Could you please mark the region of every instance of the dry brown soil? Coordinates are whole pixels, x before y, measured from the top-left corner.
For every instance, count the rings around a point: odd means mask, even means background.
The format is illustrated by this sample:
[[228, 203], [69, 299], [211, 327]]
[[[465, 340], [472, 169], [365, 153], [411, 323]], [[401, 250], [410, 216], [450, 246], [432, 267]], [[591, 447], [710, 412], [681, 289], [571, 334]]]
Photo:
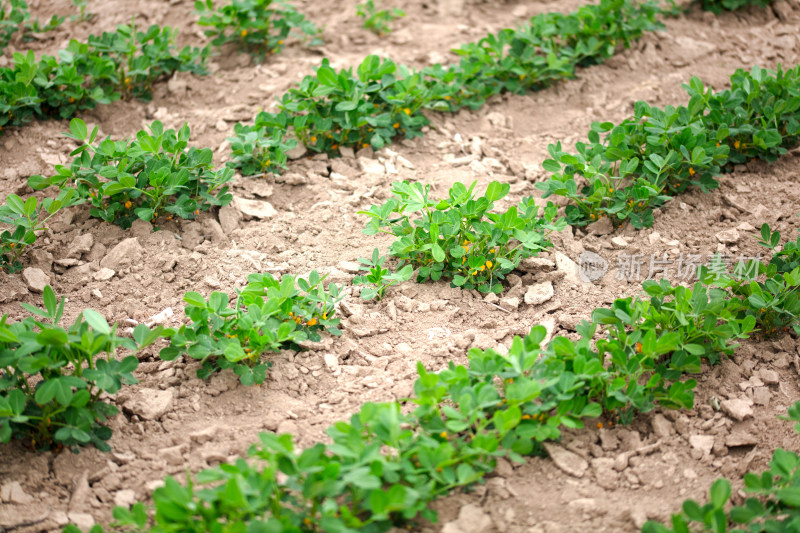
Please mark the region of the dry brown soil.
[[[32, 503], [0, 502], [0, 530], [29, 521], [39, 521], [18, 531], [56, 531], [67, 521], [108, 523], [114, 504], [147, 499], [167, 473], [180, 477], [245, 453], [260, 431], [292, 432], [303, 446], [322, 438], [331, 421], [346, 418], [364, 402], [390, 400], [410, 394], [417, 360], [435, 371], [451, 360], [464, 364], [469, 347], [502, 347], [537, 323], [545, 323], [558, 334], [570, 334], [591, 309], [636, 292], [641, 284], [616, 279], [618, 261], [627, 255], [738, 254], [757, 255], [754, 229], [766, 222], [794, 239], [800, 211], [800, 152], [794, 151], [772, 165], [754, 162], [723, 178], [720, 189], [708, 195], [695, 190], [663, 207], [652, 230], [621, 229], [607, 235], [567, 231], [554, 236], [555, 250], [576, 262], [583, 251], [596, 251], [610, 263], [609, 273], [596, 283], [581, 283], [562, 259], [558, 266], [530, 265], [498, 304], [441, 283], [403, 284], [379, 303], [364, 304], [354, 295], [342, 307], [344, 333], [298, 353], [286, 351], [272, 357], [274, 366], [263, 387], [243, 387], [227, 372], [202, 383], [192, 362], [160, 363], [153, 348], [142, 354], [137, 385], [122, 390], [114, 400], [123, 410], [112, 422], [112, 454], [86, 449], [79, 454], [34, 454], [16, 443], [0, 446], [0, 486], [17, 481]], [[87, 209], [77, 208], [59, 216], [25, 260], [46, 272], [57, 294], [67, 297], [67, 321], [89, 306], [124, 326], [128, 319], [143, 321], [170, 308], [174, 313], [165, 323], [176, 327], [183, 319], [182, 295], [188, 290], [233, 292], [254, 271], [303, 274], [318, 268], [353, 294], [347, 263], [388, 245], [388, 239], [361, 235], [364, 219], [355, 213], [387, 198], [392, 180], [420, 180], [443, 196], [453, 182], [502, 180], [512, 184], [507, 204], [537, 193], [533, 183], [548, 177], [541, 167], [548, 143], [560, 140], [568, 146], [583, 138], [593, 120], [618, 121], [627, 117], [640, 98], [656, 105], [680, 105], [687, 100], [680, 86], [694, 76], [720, 90], [735, 69], [800, 62], [800, 4], [794, 0], [769, 9], [716, 16], [698, 11], [667, 22], [667, 31], [649, 35], [605, 64], [581, 71], [579, 78], [535, 94], [497, 97], [479, 111], [433, 116], [430, 131], [421, 139], [399, 142], [381, 153], [334, 160], [321, 156], [290, 162], [288, 173], [274, 181], [237, 178], [235, 196], [270, 203], [276, 212], [267, 218], [246, 217], [234, 207], [190, 221], [169, 222], [156, 231], [146, 222], [126, 231], [90, 218]], [[764, 468], [776, 446], [800, 450], [791, 426], [775, 419], [800, 397], [797, 339], [788, 336], [779, 342], [747, 342], [719, 366], [703, 369], [694, 410], [644, 414], [629, 426], [567, 432], [554, 453], [560, 460], [534, 458], [519, 466], [503, 461], [484, 485], [437, 501], [440, 523], [420, 526], [419, 531], [503, 532], [634, 531], [648, 518], [667, 518], [688, 497], [701, 498], [715, 478]], [[402, 6], [409, 15], [383, 40], [360, 28], [354, 1], [296, 2], [298, 8], [324, 29], [325, 46], [309, 49], [296, 44], [262, 65], [253, 65], [247, 55], [216, 56], [209, 77], [178, 75], [157, 88], [152, 102], [118, 102], [82, 115], [105, 135], [128, 137], [156, 118], [172, 128], [190, 122], [193, 144], [212, 147], [219, 163], [224, 163], [234, 122], [249, 120], [327, 56], [336, 67], [355, 65], [370, 52], [417, 66], [456, 59], [447, 50], [540, 12], [574, 10], [580, 2], [410, 0]], [[54, 53], [72, 36], [79, 39], [127, 21], [180, 27], [182, 43], [204, 44], [189, 0], [94, 0], [89, 9], [98, 15], [92, 24], [69, 23], [47, 39], [30, 44], [38, 52]], [[0, 194], [30, 194], [25, 179], [67, 162], [73, 143], [60, 136], [67, 122], [46, 122], [7, 132], [0, 139]], [[20, 275], [0, 274], [0, 312], [21, 318], [20, 302], [40, 303]], [[108, 281], [95, 280], [101, 261], [117, 244], [130, 237], [128, 254]], [[529, 284], [552, 282], [554, 296], [538, 306], [519, 303]], [[710, 406], [726, 399], [743, 399], [752, 410], [741, 421]], [[67, 0], [33, 1], [38, 16], [71, 12]], [[740, 236], [723, 244], [716, 234], [734, 228]], [[324, 355], [335, 354], [338, 363], [325, 365]]]

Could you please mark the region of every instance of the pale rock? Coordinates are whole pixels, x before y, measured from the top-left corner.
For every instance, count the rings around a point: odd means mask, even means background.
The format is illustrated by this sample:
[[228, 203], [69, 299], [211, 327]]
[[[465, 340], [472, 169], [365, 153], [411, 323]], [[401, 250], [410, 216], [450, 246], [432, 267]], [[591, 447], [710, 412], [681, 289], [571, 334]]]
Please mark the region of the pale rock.
[[580, 456], [558, 445], [545, 442], [543, 446], [545, 450], [553, 461], [556, 467], [570, 475], [578, 478], [582, 478], [589, 465], [586, 460]]
[[496, 293], [490, 292], [483, 298], [484, 302], [492, 304], [497, 304], [497, 301], [498, 303], [500, 299], [499, 297]]
[[51, 253], [37, 248], [30, 253], [30, 266], [40, 269], [46, 273], [49, 273], [52, 269], [53, 261], [54, 259]]
[[500, 299], [499, 305], [507, 310], [516, 310], [520, 306], [521, 300], [516, 297], [505, 297]]
[[614, 231], [614, 227], [609, 217], [604, 217], [588, 226], [588, 230], [590, 235], [596, 235], [601, 236], [610, 234]]
[[552, 299], [554, 295], [554, 289], [551, 281], [546, 281], [546, 282], [535, 284], [530, 286], [524, 296], [524, 300], [527, 305], [540, 305]]
[[220, 427], [216, 425], [213, 425], [194, 432], [189, 435], [191, 441], [197, 444], [203, 444], [207, 442], [212, 441], [216, 438], [220, 431]]
[[352, 147], [347, 147], [343, 146], [339, 148], [340, 155], [344, 158], [353, 158], [356, 156]]
[[743, 429], [734, 429], [725, 439], [725, 444], [728, 448], [747, 446], [753, 446], [758, 444], [758, 440], [756, 436], [749, 432]]
[[772, 394], [768, 388], [769, 387], [758, 387], [754, 388], [753, 393], [753, 400], [755, 404], [765, 406], [769, 405], [769, 403], [772, 397]]
[[489, 531], [493, 529], [493, 523], [491, 518], [480, 506], [472, 504], [467, 504], [460, 508], [458, 518], [456, 522], [463, 533], [481, 533]]
[[750, 403], [741, 399], [733, 399], [720, 402], [720, 406], [723, 412], [735, 419], [741, 421], [748, 417], [753, 416], [753, 411]]
[[100, 262], [100, 267], [107, 268], [117, 271], [121, 270], [126, 267], [140, 262], [144, 254], [144, 250], [135, 236], [124, 240], [112, 248]]
[[581, 275], [579, 266], [571, 259], [563, 253], [556, 251], [555, 254], [557, 270], [564, 272], [564, 280], [579, 286], [591, 285], [591, 281], [584, 281]]
[[117, 492], [114, 496], [114, 504], [119, 507], [128, 508], [132, 506], [136, 501], [136, 496], [134, 491], [129, 489], [125, 489]]
[[363, 157], [359, 157], [358, 160], [359, 165], [362, 171], [367, 174], [379, 175], [383, 175], [385, 172], [385, 166], [375, 159], [371, 159]]
[[91, 529], [94, 525], [95, 521], [92, 515], [85, 513], [69, 512], [67, 515], [69, 519], [70, 523], [75, 525], [83, 531], [87, 531]]
[[737, 230], [742, 231], [746, 233], [750, 233], [755, 231], [756, 229], [754, 226], [749, 223], [745, 221], [745, 222], [740, 223], [736, 228]]
[[182, 445], [175, 446], [159, 449], [159, 454], [168, 464], [177, 466], [184, 463], [183, 454], [185, 446]]
[[143, 238], [148, 236], [154, 233], [154, 229], [152, 224], [149, 221], [137, 218], [132, 224], [130, 229], [131, 233], [134, 237], [139, 237]]
[[69, 511], [76, 512], [84, 511], [88, 505], [89, 495], [91, 489], [88, 482], [88, 471], [84, 470], [82, 474], [74, 480], [73, 488], [68, 507]]
[[618, 483], [619, 475], [614, 468], [615, 461], [610, 458], [601, 457], [592, 459], [591, 464], [597, 483], [601, 487], [610, 490], [615, 489]]
[[689, 444], [694, 448], [701, 451], [705, 456], [710, 454], [714, 444], [714, 436], [710, 435], [693, 435], [689, 437]]
[[50, 282], [50, 278], [45, 272], [38, 268], [27, 267], [23, 271], [22, 276], [28, 288], [31, 292], [42, 293], [44, 289]]
[[247, 216], [260, 219], [267, 218], [277, 215], [277, 212], [274, 208], [271, 203], [264, 201], [234, 197], [233, 203], [240, 212]]
[[90, 251], [94, 243], [94, 236], [90, 233], [86, 233], [75, 238], [70, 245], [65, 258], [74, 258], [79, 259], [81, 255]]
[[759, 376], [764, 383], [769, 385], [772, 384], [779, 384], [780, 380], [779, 374], [775, 371], [770, 369], [765, 368], [761, 368], [758, 373]]
[[114, 276], [116, 272], [109, 268], [103, 267], [93, 274], [93, 279], [97, 281], [106, 281], [110, 280]]
[[336, 373], [339, 369], [339, 363], [338, 358], [335, 354], [329, 353], [324, 354], [324, 361], [326, 365], [332, 373]]
[[618, 236], [611, 239], [611, 242], [614, 247], [618, 249], [622, 249], [627, 247], [628, 243], [626, 239], [622, 236]]
[[652, 232], [648, 237], [648, 238], [650, 245], [654, 246], [660, 243], [661, 241], [661, 236], [659, 232]]
[[530, 257], [522, 260], [518, 268], [522, 271], [525, 272], [533, 273], [541, 271], [550, 271], [556, 268], [556, 263], [550, 259], [538, 257]]
[[157, 420], [171, 409], [175, 393], [173, 389], [159, 390], [146, 388], [138, 390], [124, 405], [125, 408], [144, 419], [149, 420]]
[[651, 422], [651, 425], [655, 434], [660, 438], [667, 438], [674, 433], [674, 429], [671, 422], [664, 416], [659, 413], [654, 416]]
[[34, 498], [27, 494], [23, 489], [21, 485], [18, 481], [13, 481], [0, 486], [0, 499], [4, 502], [21, 505], [27, 505], [33, 502]]
[[715, 236], [720, 243], [725, 244], [735, 244], [739, 242], [740, 236], [739, 232], [735, 229], [732, 228], [718, 232]]
[[354, 274], [358, 273], [362, 270], [361, 268], [361, 264], [357, 262], [351, 261], [342, 261], [338, 264], [338, 268], [345, 272]]
[[238, 228], [241, 217], [240, 212], [233, 206], [229, 204], [220, 208], [218, 216], [220, 225], [224, 233], [228, 235]]
[[289, 159], [294, 160], [302, 158], [307, 152], [307, 147], [298, 139], [295, 136], [291, 135], [288, 137], [297, 140], [295, 147], [291, 149], [286, 151], [286, 154]]

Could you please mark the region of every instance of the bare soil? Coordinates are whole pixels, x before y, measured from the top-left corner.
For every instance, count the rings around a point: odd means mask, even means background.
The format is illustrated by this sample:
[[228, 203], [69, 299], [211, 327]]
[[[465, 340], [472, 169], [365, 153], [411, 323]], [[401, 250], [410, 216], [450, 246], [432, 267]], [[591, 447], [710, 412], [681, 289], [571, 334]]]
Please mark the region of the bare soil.
[[[640, 281], [618, 279], [620, 261], [632, 255], [677, 258], [682, 254], [758, 255], [755, 231], [765, 221], [793, 240], [798, 227], [800, 152], [796, 150], [772, 165], [753, 162], [722, 178], [720, 189], [706, 195], [694, 190], [663, 207], [652, 229], [584, 232], [568, 229], [554, 237], [553, 265], [530, 265], [497, 304], [443, 283], [402, 284], [379, 303], [364, 304], [353, 295], [342, 306], [344, 336], [326, 339], [305, 351], [277, 353], [267, 381], [260, 387], [244, 387], [228, 372], [204, 382], [195, 378], [195, 362], [160, 362], [154, 348], [142, 354], [137, 385], [123, 389], [114, 400], [123, 410], [112, 422], [111, 454], [87, 448], [79, 454], [35, 454], [16, 443], [0, 446], [0, 486], [17, 481], [32, 503], [0, 502], [0, 530], [35, 521], [17, 531], [56, 531], [68, 521], [109, 523], [114, 504], [146, 500], [167, 473], [178, 477], [244, 454], [260, 431], [292, 432], [303, 446], [324, 438], [324, 429], [334, 420], [346, 418], [364, 402], [390, 400], [411, 394], [417, 360], [433, 371], [465, 360], [470, 346], [503, 348], [541, 322], [558, 334], [570, 334], [592, 309], [637, 292], [649, 268], [645, 262]], [[77, 208], [59, 216], [26, 259], [46, 272], [57, 294], [68, 297], [66, 321], [90, 306], [124, 327], [129, 319], [144, 321], [171, 308], [165, 325], [178, 326], [183, 319], [182, 294], [191, 289], [206, 294], [244, 286], [249, 272], [306, 274], [316, 268], [355, 294], [346, 263], [388, 246], [388, 239], [361, 235], [365, 220], [355, 213], [388, 197], [392, 181], [407, 179], [431, 184], [440, 196], [455, 182], [503, 180], [512, 184], [508, 204], [538, 193], [533, 184], [548, 177], [542, 166], [548, 143], [559, 141], [569, 146], [584, 138], [592, 121], [619, 121], [631, 115], [636, 99], [662, 106], [686, 103], [681, 84], [696, 76], [720, 91], [736, 68], [792, 66], [800, 61], [800, 2], [793, 0], [770, 8], [716, 16], [698, 11], [667, 22], [667, 31], [651, 34], [605, 64], [581, 71], [579, 78], [537, 93], [497, 97], [479, 111], [431, 116], [433, 122], [424, 138], [402, 141], [377, 154], [331, 160], [323, 155], [290, 162], [288, 173], [273, 180], [237, 179], [234, 196], [271, 203], [277, 214], [263, 218], [246, 217], [234, 206], [193, 221], [172, 221], [155, 230], [143, 222], [126, 231], [90, 218], [87, 209]], [[648, 518], [666, 519], [687, 497], [701, 498], [715, 478], [764, 468], [776, 447], [800, 450], [793, 428], [775, 418], [800, 398], [798, 341], [790, 335], [778, 342], [745, 342], [731, 359], [702, 371], [694, 410], [657, 412], [637, 417], [632, 425], [568, 431], [554, 452], [565, 459], [534, 458], [518, 466], [503, 461], [483, 486], [436, 501], [440, 523], [420, 525], [419, 531], [551, 533], [573, 531], [635, 531]], [[224, 163], [234, 122], [250, 120], [327, 56], [335, 67], [352, 66], [372, 52], [415, 66], [456, 59], [448, 50], [546, 10], [573, 11], [580, 2], [410, 1], [401, 6], [408, 14], [384, 40], [360, 28], [353, 0], [295, 3], [299, 9], [324, 29], [325, 46], [311, 49], [295, 44], [260, 66], [233, 52], [213, 58], [209, 77], [178, 75], [157, 88], [152, 102], [116, 102], [81, 117], [115, 138], [130, 136], [156, 118], [173, 128], [189, 121], [195, 145], [213, 147], [219, 164]], [[130, 21], [180, 27], [182, 43], [204, 44], [189, 0], [92, 1], [93, 23], [69, 23], [46, 39], [27, 44], [38, 53], [53, 53], [72, 37], [79, 39]], [[74, 144], [60, 135], [69, 125], [55, 120], [7, 132], [0, 139], [0, 196], [31, 193], [25, 179], [67, 163]], [[30, 292], [21, 275], [0, 274], [0, 312], [21, 319], [20, 302], [39, 304], [41, 295]], [[557, 252], [577, 262], [584, 250], [598, 253], [610, 263], [607, 275], [593, 283], [582, 283]], [[109, 281], [94, 278], [109, 250], [130, 237], [128, 254]], [[552, 282], [555, 296], [538, 306], [519, 303], [529, 284]], [[744, 399], [753, 409], [742, 421], [711, 406], [727, 399]], [[72, 12], [68, 0], [32, 2], [39, 17]], [[141, 406], [157, 402], [163, 407], [154, 419], [146, 419]], [[716, 234], [735, 228], [739, 241], [722, 243]], [[339, 364], [326, 366], [323, 356], [335, 353]]]

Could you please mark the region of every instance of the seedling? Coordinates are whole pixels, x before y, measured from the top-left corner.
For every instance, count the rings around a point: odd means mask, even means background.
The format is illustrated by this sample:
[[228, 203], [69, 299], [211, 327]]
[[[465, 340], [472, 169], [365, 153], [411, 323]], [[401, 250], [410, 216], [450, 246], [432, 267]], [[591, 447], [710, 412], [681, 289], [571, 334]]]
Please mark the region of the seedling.
[[[419, 183], [395, 182], [392, 189], [393, 197], [383, 204], [358, 213], [371, 217], [364, 234], [388, 233], [397, 237], [391, 247], [390, 254], [400, 260], [400, 266], [410, 265], [417, 270], [417, 281], [452, 279], [452, 286], [478, 290], [485, 293], [502, 291], [501, 280], [523, 260], [552, 245], [545, 237], [551, 232], [565, 228], [564, 220], [556, 220], [557, 207], [550, 203], [544, 210], [542, 219], [538, 216], [539, 210], [532, 198], [523, 199], [518, 206], [513, 206], [503, 213], [492, 213], [494, 203], [508, 195], [511, 186], [497, 182], [490, 183], [484, 197], [474, 198], [475, 181], [469, 188], [458, 182], [450, 190], [448, 199], [434, 200], [429, 198], [430, 187]], [[421, 218], [412, 218], [417, 212]]]
[[409, 280], [413, 274], [413, 266], [407, 265], [392, 274], [383, 265], [386, 259], [386, 256], [381, 256], [378, 248], [374, 248], [371, 259], [359, 258], [359, 260], [362, 264], [361, 269], [369, 272], [365, 275], [355, 276], [353, 279], [353, 285], [361, 285], [368, 284], [372, 286], [362, 288], [360, 294], [361, 298], [368, 301], [376, 298], [380, 300], [384, 297], [386, 289], [400, 282]]
[[0, 53], [5, 49], [17, 31], [22, 31], [22, 40], [31, 40], [30, 33], [40, 33], [54, 30], [63, 23], [64, 17], [53, 15], [48, 23], [43, 26], [38, 19], [31, 20], [31, 15], [26, 0], [0, 0]]
[[23, 439], [33, 448], [39, 450], [68, 448], [76, 450], [80, 446], [91, 444], [104, 451], [111, 450], [106, 441], [111, 437], [111, 430], [102, 424], [117, 413], [117, 407], [107, 402], [104, 396], [116, 394], [124, 384], [138, 383], [132, 374], [138, 365], [138, 358], [131, 354], [120, 361], [115, 354], [120, 347], [135, 352], [151, 344], [165, 333], [161, 327], [151, 330], [140, 324], [135, 328], [132, 339], [116, 336], [116, 325], [111, 327], [99, 313], [90, 309], [85, 309], [67, 329], [58, 326], [64, 311], [64, 299], [58, 300], [50, 286], [46, 286], [43, 293], [44, 309], [21, 303], [32, 315], [17, 323], [10, 323], [6, 314], [0, 320], [0, 442], [7, 442], [13, 438]]
[[398, 8], [384, 9], [379, 9], [375, 4], [374, 0], [365, 0], [367, 1], [356, 5], [357, 15], [363, 19], [362, 27], [380, 36], [388, 35], [391, 32], [390, 23], [399, 18], [406, 16], [405, 12]]
[[204, 33], [212, 39], [211, 44], [217, 47], [232, 43], [262, 61], [266, 55], [279, 53], [286, 41], [295, 30], [302, 36], [312, 38], [311, 45], [321, 44], [319, 37], [320, 31], [290, 4], [271, 0], [235, 0], [215, 10], [213, 0], [199, 0], [194, 3], [197, 11], [201, 16], [197, 24], [210, 28]]
[[37, 237], [37, 233], [46, 230], [48, 220], [63, 208], [79, 203], [79, 199], [74, 189], [66, 188], [61, 191], [56, 199], [45, 198], [40, 205], [36, 197], [29, 197], [25, 200], [14, 194], [9, 194], [6, 198], [5, 205], [0, 205], [0, 223], [11, 227], [0, 232], [0, 269], [5, 269], [12, 274], [24, 268], [20, 259], [27, 247], [35, 243]]
[[275, 352], [287, 348], [298, 348], [297, 343], [305, 341], [319, 341], [321, 331], [340, 336], [339, 319], [335, 317], [335, 305], [343, 296], [339, 287], [333, 283], [323, 288], [324, 277], [313, 271], [307, 279], [285, 275], [278, 281], [270, 274], [251, 274], [248, 278], [249, 284], [238, 294], [233, 307], [229, 307], [229, 296], [223, 292], [213, 292], [207, 300], [197, 292], [189, 292], [184, 296], [186, 315], [192, 322], [180, 328], [172, 338], [170, 346], [160, 352], [161, 359], [172, 360], [183, 353], [202, 362], [197, 377], [204, 379], [221, 370], [232, 368], [244, 385], [261, 384], [264, 380], [270, 363], [262, 362], [261, 357], [264, 352]]
[[78, 14], [70, 17], [71, 20], [81, 22], [89, 22], [94, 18], [95, 14], [88, 12], [87, 9], [89, 4], [89, 0], [72, 0], [72, 4], [78, 9]]
[[89, 133], [85, 123], [77, 118], [70, 121], [70, 132], [67, 136], [83, 144], [70, 154], [76, 157], [69, 167], [56, 165], [57, 174], [49, 178], [34, 176], [29, 179], [29, 185], [35, 189], [55, 185], [61, 187], [74, 184], [80, 197], [91, 204], [91, 215], [127, 229], [137, 218], [155, 223], [163, 215], [168, 220], [174, 217], [190, 219], [214, 206], [226, 205], [233, 199], [226, 186], [233, 178], [233, 169], [216, 170], [212, 168], [212, 149], [187, 148], [191, 130], [186, 124], [179, 130], [165, 130], [159, 120], [149, 126], [149, 132], [139, 130], [135, 139], [114, 141], [109, 138], [95, 145], [97, 126]]

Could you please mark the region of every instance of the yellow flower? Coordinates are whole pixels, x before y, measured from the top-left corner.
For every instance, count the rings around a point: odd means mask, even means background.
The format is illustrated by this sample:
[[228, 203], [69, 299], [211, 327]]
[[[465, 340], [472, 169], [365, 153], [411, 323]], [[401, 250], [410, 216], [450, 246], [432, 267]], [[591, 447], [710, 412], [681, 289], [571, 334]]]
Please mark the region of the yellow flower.
[[493, 265], [492, 260], [491, 262], [490, 260], [486, 262], [486, 267], [491, 269]]
[[241, 32], [241, 37], [246, 37], [248, 33], [246, 29], [243, 29]]
[[400, 127], [400, 126], [399, 122], [396, 123], [392, 126], [396, 129]]
[[324, 313], [322, 315], [323, 320], [327, 320], [327, 315], [328, 314]]
[[448, 435], [446, 431], [444, 431], [440, 433], [440, 437], [446, 439], [448, 438]]
[[692, 176], [694, 176], [696, 172], [695, 171], [691, 166], [688, 173]]
[[741, 145], [740, 141], [736, 140], [734, 144], [735, 149], [739, 149]]
[[130, 209], [132, 205], [133, 204], [129, 201], [126, 201], [125, 204], [124, 204], [127, 209]]
[[313, 326], [317, 324], [317, 319], [315, 318], [311, 318], [307, 323], [308, 326]]
[[403, 111], [408, 115], [410, 115], [411, 112], [409, 108], [404, 108]]
[[315, 136], [313, 136], [310, 138], [311, 142], [312, 142], [316, 143], [317, 139], [317, 137]]
[[447, 95], [444, 97], [446, 100], [450, 100], [452, 98], [448, 95]]
[[636, 353], [641, 353], [642, 351], [642, 344], [641, 342], [637, 342], [635, 346]]
[[278, 43], [278, 45], [282, 45], [284, 42], [283, 40], [279, 40]]

